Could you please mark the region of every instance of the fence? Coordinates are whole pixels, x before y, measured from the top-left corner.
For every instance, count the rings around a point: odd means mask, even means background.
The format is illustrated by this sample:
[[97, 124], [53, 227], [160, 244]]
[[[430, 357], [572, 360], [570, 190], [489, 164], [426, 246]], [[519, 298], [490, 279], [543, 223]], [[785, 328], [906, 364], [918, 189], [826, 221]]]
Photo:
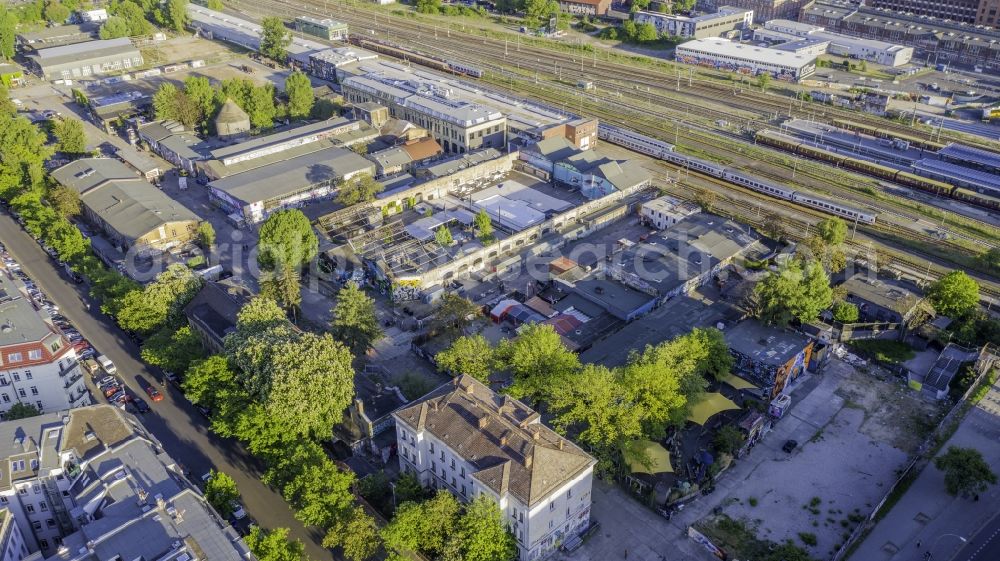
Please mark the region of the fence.
[[977, 376], [966, 391], [949, 411], [930, 435], [923, 442], [878, 503], [872, 509], [864, 521], [858, 524], [847, 539], [833, 557], [831, 561], [841, 561], [847, 558], [856, 543], [865, 536], [876, 523], [876, 519], [888, 500], [902, 483], [911, 477], [916, 477], [923, 468], [928, 464], [935, 453], [939, 444], [943, 443], [949, 432], [954, 430], [965, 413], [965, 407], [969, 398], [986, 378], [987, 374], [995, 368], [1000, 368], [1000, 350], [994, 348], [990, 345], [985, 345], [981, 351], [975, 366]]

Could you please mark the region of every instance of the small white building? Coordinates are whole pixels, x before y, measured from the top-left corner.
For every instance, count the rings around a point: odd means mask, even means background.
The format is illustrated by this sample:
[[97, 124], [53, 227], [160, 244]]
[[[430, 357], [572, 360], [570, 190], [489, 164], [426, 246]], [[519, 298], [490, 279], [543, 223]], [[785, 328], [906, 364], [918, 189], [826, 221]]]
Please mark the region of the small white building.
[[699, 206], [693, 203], [681, 200], [668, 196], [663, 196], [643, 203], [640, 208], [640, 218], [642, 222], [660, 230], [665, 229], [690, 216], [700, 212]]
[[754, 39], [772, 41], [792, 41], [806, 39], [829, 43], [826, 49], [827, 53], [894, 67], [906, 64], [912, 59], [914, 48], [887, 42], [850, 36], [828, 31], [822, 27], [790, 20], [777, 19], [766, 22], [763, 28], [755, 30]]
[[672, 37], [691, 38], [715, 37], [726, 35], [736, 30], [749, 29], [753, 20], [753, 10], [723, 6], [715, 13], [690, 17], [678, 14], [668, 14], [656, 12], [642, 11], [634, 13], [632, 17], [636, 24], [650, 23], [656, 28], [659, 35]]
[[716, 37], [709, 37], [681, 43], [676, 49], [675, 57], [678, 62], [700, 65], [754, 75], [767, 72], [780, 79], [797, 80], [815, 73], [815, 57], [777, 49], [743, 44]]
[[402, 472], [415, 474], [425, 486], [447, 490], [465, 502], [485, 493], [497, 503], [517, 542], [520, 561], [532, 561], [548, 555], [565, 540], [589, 527], [594, 458], [541, 423], [539, 414], [520, 402], [496, 393], [472, 377], [462, 375], [409, 406], [394, 412], [400, 468]]

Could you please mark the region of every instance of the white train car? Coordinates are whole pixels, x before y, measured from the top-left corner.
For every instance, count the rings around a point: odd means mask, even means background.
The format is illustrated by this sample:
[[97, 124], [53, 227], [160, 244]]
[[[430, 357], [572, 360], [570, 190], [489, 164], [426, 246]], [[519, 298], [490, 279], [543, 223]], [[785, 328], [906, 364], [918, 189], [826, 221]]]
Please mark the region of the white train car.
[[674, 149], [673, 145], [641, 134], [637, 132], [599, 123], [598, 134], [599, 139], [622, 146], [631, 150], [659, 159], [665, 159], [668, 154], [672, 153]]
[[601, 124], [598, 128], [598, 137], [602, 140], [702, 173], [713, 176], [768, 195], [790, 201], [850, 220], [870, 224], [876, 223], [877, 215], [797, 191], [744, 174], [730, 170], [718, 164], [676, 152], [671, 144], [651, 138], [636, 132], [608, 125]]
[[792, 197], [793, 201], [828, 213], [840, 216], [851, 221], [856, 221], [868, 224], [874, 224], [876, 220], [876, 215], [854, 208], [800, 192], [795, 192]]
[[483, 71], [477, 67], [453, 61], [447, 63], [449, 68], [454, 72], [477, 78], [481, 78], [483, 75]]

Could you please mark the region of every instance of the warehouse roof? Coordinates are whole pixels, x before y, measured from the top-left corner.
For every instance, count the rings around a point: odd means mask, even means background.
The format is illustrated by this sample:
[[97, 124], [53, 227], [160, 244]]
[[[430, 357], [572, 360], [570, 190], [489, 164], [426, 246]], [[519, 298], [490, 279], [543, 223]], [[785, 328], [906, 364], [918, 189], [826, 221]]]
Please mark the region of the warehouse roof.
[[195, 214], [169, 197], [145, 180], [135, 178], [128, 180], [112, 180], [82, 195], [80, 200], [97, 214], [116, 231], [128, 238], [137, 239], [167, 223], [189, 221], [197, 223], [200, 219]]
[[136, 179], [136, 173], [117, 160], [110, 158], [84, 158], [69, 163], [51, 172], [51, 177], [62, 185], [70, 188], [82, 194], [107, 181], [118, 179]]
[[337, 117], [296, 127], [250, 140], [212, 150], [211, 154], [214, 159], [224, 160], [240, 156], [251, 157], [269, 148], [276, 150], [299, 143], [311, 142], [338, 131], [344, 127], [353, 126], [352, 122], [347, 119]]
[[803, 55], [776, 49], [736, 43], [724, 38], [714, 37], [696, 39], [680, 44], [677, 48], [678, 53], [686, 52], [739, 58], [761, 63], [785, 66], [791, 68], [801, 68], [812, 63], [816, 57]]
[[730, 349], [750, 358], [755, 362], [775, 366], [781, 366], [785, 364], [809, 345], [809, 338], [804, 335], [784, 329], [764, 325], [755, 319], [746, 319], [731, 329], [724, 331], [725, 340]]
[[372, 163], [352, 151], [337, 147], [329, 147], [316, 151], [211, 182], [210, 187], [246, 203], [276, 199], [327, 181], [332, 181], [361, 172], [371, 171], [373, 167]]
[[39, 50], [31, 56], [41, 66], [54, 66], [69, 63], [77, 63], [81, 65], [84, 61], [108, 57], [122, 56], [127, 54], [130, 56], [139, 54], [138, 48], [134, 47], [129, 39], [124, 37], [115, 39], [91, 41], [83, 43], [53, 47]]

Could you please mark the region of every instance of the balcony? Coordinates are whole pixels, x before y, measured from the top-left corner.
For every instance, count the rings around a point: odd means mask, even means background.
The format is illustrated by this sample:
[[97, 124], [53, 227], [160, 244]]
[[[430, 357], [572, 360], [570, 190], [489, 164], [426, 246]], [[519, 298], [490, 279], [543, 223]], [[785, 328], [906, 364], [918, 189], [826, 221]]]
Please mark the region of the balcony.
[[78, 381], [82, 379], [82, 373], [77, 372], [77, 373], [68, 378], [64, 384], [64, 389], [68, 389], [75, 385]]
[[59, 372], [59, 377], [64, 377], [70, 373], [75, 370], [79, 371], [79, 366], [80, 366], [79, 362], [72, 362]]

